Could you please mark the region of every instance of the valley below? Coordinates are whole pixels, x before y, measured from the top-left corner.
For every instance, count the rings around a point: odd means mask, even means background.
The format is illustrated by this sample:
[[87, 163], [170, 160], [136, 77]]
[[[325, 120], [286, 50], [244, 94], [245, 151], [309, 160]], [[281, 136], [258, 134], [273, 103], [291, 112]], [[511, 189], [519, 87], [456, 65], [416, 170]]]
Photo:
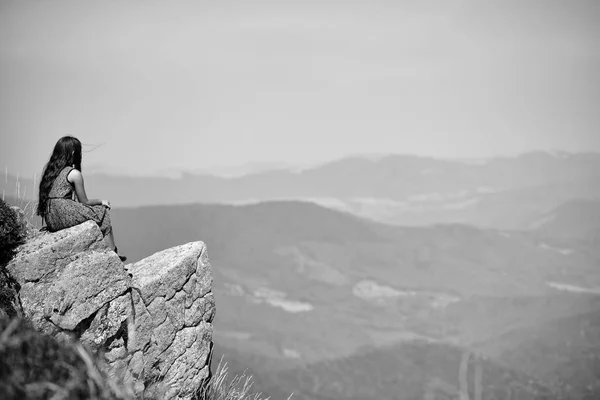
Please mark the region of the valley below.
[[[433, 379], [458, 387], [460, 358], [466, 351], [483, 357], [484, 394], [497, 396], [511, 384], [525, 392], [514, 398], [584, 398], [598, 394], [600, 343], [600, 275], [598, 254], [581, 239], [573, 240], [571, 248], [565, 238], [556, 239], [539, 233], [483, 229], [457, 224], [440, 224], [428, 227], [398, 227], [365, 220], [306, 202], [281, 201], [242, 206], [218, 205], [159, 206], [114, 210], [115, 227], [133, 261], [163, 247], [198, 238], [207, 242], [213, 268], [217, 307], [214, 364], [223, 358], [234, 372], [250, 371], [256, 379], [253, 389], [278, 398], [295, 392], [293, 398], [306, 399], [424, 398]], [[439, 398], [452, 398], [447, 389]]]

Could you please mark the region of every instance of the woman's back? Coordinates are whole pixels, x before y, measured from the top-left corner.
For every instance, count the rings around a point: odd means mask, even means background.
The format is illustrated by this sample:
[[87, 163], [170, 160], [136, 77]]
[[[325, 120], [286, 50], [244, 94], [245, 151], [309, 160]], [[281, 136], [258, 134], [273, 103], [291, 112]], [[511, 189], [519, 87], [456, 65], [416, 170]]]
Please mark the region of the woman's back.
[[49, 198], [72, 198], [73, 192], [73, 187], [71, 183], [67, 179], [68, 174], [70, 173], [73, 168], [71, 167], [65, 167], [59, 174], [54, 181], [48, 195]]

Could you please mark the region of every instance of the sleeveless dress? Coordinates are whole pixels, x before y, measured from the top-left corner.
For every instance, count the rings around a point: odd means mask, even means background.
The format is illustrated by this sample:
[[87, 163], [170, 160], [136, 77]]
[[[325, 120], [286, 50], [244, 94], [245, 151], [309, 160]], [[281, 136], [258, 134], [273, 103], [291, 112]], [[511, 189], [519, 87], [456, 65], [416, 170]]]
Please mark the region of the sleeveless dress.
[[107, 208], [102, 205], [89, 206], [78, 202], [74, 200], [74, 190], [73, 186], [67, 179], [68, 174], [73, 170], [73, 167], [65, 167], [59, 174], [55, 180], [49, 193], [46, 208], [45, 220], [49, 231], [53, 232], [75, 226], [89, 220], [95, 221], [100, 228], [104, 236], [108, 235], [112, 230], [110, 216]]

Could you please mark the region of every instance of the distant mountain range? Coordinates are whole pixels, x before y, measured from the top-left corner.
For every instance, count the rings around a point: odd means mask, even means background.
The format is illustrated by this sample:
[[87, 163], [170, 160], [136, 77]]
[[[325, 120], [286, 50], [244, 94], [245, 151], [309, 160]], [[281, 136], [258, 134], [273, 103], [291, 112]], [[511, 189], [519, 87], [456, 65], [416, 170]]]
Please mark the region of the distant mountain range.
[[[108, 198], [115, 207], [201, 203], [245, 204], [273, 200], [304, 200], [378, 221], [400, 225], [422, 226], [437, 223], [460, 223], [505, 229], [524, 229], [534, 221], [569, 200], [600, 198], [600, 153], [560, 153], [534, 152], [511, 158], [496, 158], [479, 162], [453, 161], [406, 155], [392, 155], [376, 157], [352, 157], [301, 170], [280, 169], [264, 170], [265, 166], [258, 166], [260, 172], [228, 178], [204, 174], [185, 174], [179, 179], [160, 177], [132, 177], [97, 174], [86, 175], [86, 185], [90, 197]], [[21, 179], [20, 190], [22, 197], [29, 198], [35, 190], [32, 180]], [[16, 189], [15, 177], [9, 176], [1, 185], [6, 194], [15, 195]]]

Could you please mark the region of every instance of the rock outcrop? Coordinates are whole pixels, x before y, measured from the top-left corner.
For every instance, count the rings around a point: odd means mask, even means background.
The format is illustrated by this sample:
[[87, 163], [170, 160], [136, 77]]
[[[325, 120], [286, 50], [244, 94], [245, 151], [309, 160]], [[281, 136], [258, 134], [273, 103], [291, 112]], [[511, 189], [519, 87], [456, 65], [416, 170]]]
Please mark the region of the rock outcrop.
[[116, 254], [107, 248], [98, 227], [94, 222], [89, 221], [78, 226], [55, 233], [48, 233], [34, 236], [21, 246], [16, 256], [7, 266], [9, 273], [20, 285], [19, 295], [24, 315], [39, 330], [58, 338], [74, 336], [97, 353], [103, 355], [110, 374], [120, 379], [137, 396], [170, 399], [189, 399], [210, 373], [208, 364], [212, 341], [212, 323], [215, 313], [215, 304], [212, 292], [212, 275], [205, 245], [201, 242], [193, 242], [157, 253], [137, 263], [128, 265], [126, 270]]

